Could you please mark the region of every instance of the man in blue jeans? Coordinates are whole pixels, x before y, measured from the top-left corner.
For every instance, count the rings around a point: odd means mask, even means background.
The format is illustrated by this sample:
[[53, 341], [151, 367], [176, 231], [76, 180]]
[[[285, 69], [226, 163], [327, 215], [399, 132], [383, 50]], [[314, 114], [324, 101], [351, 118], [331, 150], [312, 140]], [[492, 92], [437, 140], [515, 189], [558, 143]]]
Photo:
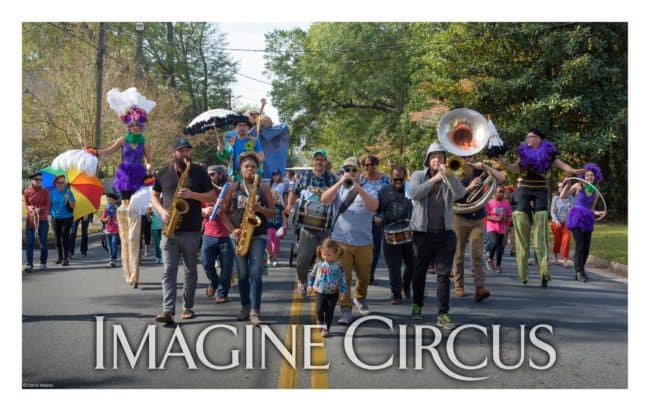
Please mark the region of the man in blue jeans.
[[[234, 259], [234, 249], [229, 231], [219, 217], [215, 216], [214, 220], [210, 220], [215, 205], [211, 203], [203, 203], [202, 209], [204, 229], [202, 241], [201, 254], [201, 262], [210, 283], [206, 291], [207, 297], [213, 297], [216, 291], [217, 296], [215, 300], [216, 305], [228, 302], [228, 293], [229, 291]], [[227, 170], [222, 166], [209, 166], [208, 173], [215, 189], [215, 193], [218, 199], [223, 189], [224, 185], [228, 181]], [[221, 275], [218, 275], [215, 266], [215, 261], [219, 258], [220, 263]]]
[[48, 216], [50, 208], [50, 195], [48, 190], [42, 187], [42, 174], [38, 172], [30, 175], [30, 187], [26, 189], [23, 195], [25, 206], [27, 210], [26, 229], [26, 265], [24, 271], [29, 272], [33, 271], [33, 251], [36, 233], [38, 233], [40, 248], [40, 269], [45, 271], [48, 254], [47, 242], [49, 226], [48, 220]]

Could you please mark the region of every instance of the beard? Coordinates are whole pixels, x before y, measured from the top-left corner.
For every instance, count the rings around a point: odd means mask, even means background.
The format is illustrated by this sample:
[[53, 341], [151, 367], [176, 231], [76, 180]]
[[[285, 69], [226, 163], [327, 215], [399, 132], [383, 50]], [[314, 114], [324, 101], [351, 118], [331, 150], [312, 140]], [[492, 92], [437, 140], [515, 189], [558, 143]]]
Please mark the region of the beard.
[[[179, 158], [175, 157], [173, 161], [177, 169], [182, 171], [185, 170], [186, 166], [185, 161], [186, 158], [185, 157], [181, 157]], [[191, 162], [191, 158], [187, 158], [188, 163], [190, 160]]]

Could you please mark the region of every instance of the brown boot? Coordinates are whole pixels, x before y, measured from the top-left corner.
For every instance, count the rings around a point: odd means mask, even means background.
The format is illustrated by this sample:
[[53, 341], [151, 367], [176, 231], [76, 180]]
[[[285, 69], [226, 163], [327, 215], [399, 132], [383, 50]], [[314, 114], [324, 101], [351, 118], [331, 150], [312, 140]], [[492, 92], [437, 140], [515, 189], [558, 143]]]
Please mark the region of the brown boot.
[[490, 295], [490, 291], [483, 287], [477, 287], [476, 289], [474, 298], [475, 302], [479, 302], [489, 297]]
[[455, 287], [455, 295], [458, 297], [465, 297], [464, 287]]
[[255, 310], [251, 310], [249, 315], [250, 321], [252, 325], [257, 326], [261, 324], [262, 322], [259, 312]]

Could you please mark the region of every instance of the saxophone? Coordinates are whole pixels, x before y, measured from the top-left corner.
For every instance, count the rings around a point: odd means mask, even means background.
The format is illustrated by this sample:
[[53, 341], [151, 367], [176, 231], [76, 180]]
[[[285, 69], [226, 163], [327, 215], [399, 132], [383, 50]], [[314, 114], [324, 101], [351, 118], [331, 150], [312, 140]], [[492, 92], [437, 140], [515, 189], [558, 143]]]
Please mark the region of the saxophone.
[[168, 238], [172, 238], [175, 236], [175, 232], [180, 226], [182, 219], [182, 215], [187, 213], [189, 210], [189, 205], [188, 201], [180, 197], [179, 193], [181, 189], [186, 188], [191, 164], [191, 162], [186, 159], [184, 159], [186, 167], [178, 180], [177, 187], [173, 197], [172, 198], [169, 210], [169, 220], [167, 224], [163, 229], [163, 234]]
[[256, 197], [259, 181], [259, 177], [256, 173], [253, 184], [248, 194], [248, 198], [240, 226], [241, 231], [236, 244], [236, 255], [240, 256], [244, 256], [248, 253], [254, 229], [262, 223], [260, 217], [255, 214], [253, 210], [256, 201]]

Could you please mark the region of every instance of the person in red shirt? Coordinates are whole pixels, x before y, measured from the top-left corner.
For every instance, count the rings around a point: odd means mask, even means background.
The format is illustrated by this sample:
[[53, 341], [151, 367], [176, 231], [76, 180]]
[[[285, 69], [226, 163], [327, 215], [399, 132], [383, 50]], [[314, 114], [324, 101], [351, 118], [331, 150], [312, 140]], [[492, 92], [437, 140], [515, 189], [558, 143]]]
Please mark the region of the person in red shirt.
[[33, 250], [35, 242], [35, 235], [38, 233], [40, 248], [40, 270], [45, 270], [48, 253], [47, 240], [49, 227], [48, 218], [51, 203], [49, 190], [42, 187], [42, 175], [39, 171], [30, 176], [30, 187], [23, 192], [24, 204], [27, 210], [26, 227], [26, 260], [25, 272], [32, 272], [33, 268]]
[[[215, 216], [214, 220], [210, 220], [215, 204], [211, 203], [202, 203], [202, 211], [204, 228], [200, 258], [202, 264], [207, 277], [210, 282], [206, 291], [207, 297], [213, 297], [216, 291], [217, 296], [215, 300], [217, 304], [228, 302], [228, 293], [230, 288], [234, 257], [234, 248], [229, 231], [219, 217]], [[228, 180], [227, 170], [222, 166], [209, 166], [208, 172], [218, 199], [224, 185]], [[218, 275], [214, 265], [218, 257], [220, 263], [221, 275]]]

